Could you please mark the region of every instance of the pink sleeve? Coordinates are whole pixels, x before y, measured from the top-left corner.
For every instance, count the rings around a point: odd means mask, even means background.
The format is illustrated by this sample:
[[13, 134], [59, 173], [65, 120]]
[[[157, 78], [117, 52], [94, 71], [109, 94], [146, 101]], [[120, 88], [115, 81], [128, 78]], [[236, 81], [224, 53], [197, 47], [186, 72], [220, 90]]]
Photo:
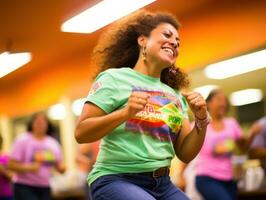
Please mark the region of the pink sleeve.
[[20, 138], [18, 138], [13, 145], [10, 157], [12, 159], [23, 162], [24, 157], [25, 157], [24, 153], [25, 149], [24, 151], [24, 146], [26, 145], [24, 141], [25, 140], [23, 140]]
[[7, 155], [0, 155], [0, 164], [4, 166], [7, 166], [9, 160], [9, 156]]
[[238, 139], [242, 137], [243, 135], [242, 130], [239, 124], [236, 120], [232, 118], [232, 126], [234, 130], [234, 135], [235, 139]]

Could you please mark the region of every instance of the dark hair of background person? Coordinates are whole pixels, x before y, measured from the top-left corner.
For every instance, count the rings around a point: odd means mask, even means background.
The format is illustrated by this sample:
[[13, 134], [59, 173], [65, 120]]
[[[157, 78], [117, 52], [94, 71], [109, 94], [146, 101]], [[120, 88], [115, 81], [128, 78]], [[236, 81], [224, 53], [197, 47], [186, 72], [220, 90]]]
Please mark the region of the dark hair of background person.
[[[215, 89], [213, 90], [209, 93], [209, 94], [206, 99], [206, 103], [208, 104], [215, 96], [221, 93], [224, 94], [222, 90], [220, 89]], [[227, 105], [226, 110], [226, 112], [228, 112], [230, 108], [230, 103], [227, 97], [225, 95]]]
[[54, 127], [45, 114], [46, 113], [40, 112], [36, 112], [38, 113], [34, 113], [31, 117], [27, 125], [27, 131], [31, 133], [33, 130], [32, 125], [33, 127], [33, 123], [37, 116], [39, 115], [43, 115], [45, 118], [47, 122], [48, 127], [46, 133], [47, 135], [52, 136], [55, 134], [55, 129]]
[[[178, 30], [180, 26], [178, 22], [174, 16], [168, 13], [164, 13], [160, 12], [153, 13], [145, 10], [140, 10], [118, 21], [111, 26], [99, 39], [98, 43], [93, 51], [93, 59], [97, 65], [101, 68], [101, 72], [109, 68], [134, 67], [138, 59], [140, 51], [140, 47], [138, 43], [138, 37], [142, 35], [148, 37], [153, 29], [162, 23], [169, 23]], [[166, 84], [175, 89], [180, 89], [188, 87], [190, 82], [186, 73], [174, 66], [170, 66], [161, 71], [161, 81]]]

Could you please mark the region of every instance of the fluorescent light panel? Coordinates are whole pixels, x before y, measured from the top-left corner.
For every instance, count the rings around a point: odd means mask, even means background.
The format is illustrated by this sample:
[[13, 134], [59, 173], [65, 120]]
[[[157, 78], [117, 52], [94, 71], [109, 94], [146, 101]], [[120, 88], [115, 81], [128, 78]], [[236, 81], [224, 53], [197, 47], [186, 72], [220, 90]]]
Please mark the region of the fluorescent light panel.
[[61, 120], [65, 118], [66, 114], [66, 110], [63, 104], [56, 104], [52, 106], [48, 109], [48, 116], [50, 119], [57, 120]]
[[193, 91], [199, 92], [203, 97], [205, 100], [209, 94], [212, 90], [216, 89], [219, 87], [216, 85], [203, 85], [205, 86], [198, 87], [193, 89]]
[[156, 0], [136, 0], [138, 1], [132, 0], [103, 0], [103, 1], [77, 15], [63, 23], [60, 29], [64, 32], [88, 33], [91, 33], [103, 27], [124, 16], [155, 1]]
[[266, 49], [260, 51], [248, 54], [230, 59], [216, 63], [207, 66], [204, 71], [205, 75], [209, 78], [214, 79], [223, 79], [234, 76], [260, 69], [266, 67]]
[[72, 104], [72, 112], [77, 116], [79, 116], [81, 114], [82, 110], [83, 107], [86, 100], [86, 98], [83, 98], [75, 100]]
[[235, 106], [240, 106], [249, 104], [259, 102], [262, 100], [263, 96], [263, 94], [261, 90], [259, 89], [244, 89], [246, 90], [241, 90], [234, 92], [230, 95], [230, 103]]
[[13, 53], [5, 52], [1, 54], [0, 55], [0, 78], [8, 74], [29, 62], [30, 62], [31, 58], [32, 58], [30, 53], [26, 52], [20, 53]]

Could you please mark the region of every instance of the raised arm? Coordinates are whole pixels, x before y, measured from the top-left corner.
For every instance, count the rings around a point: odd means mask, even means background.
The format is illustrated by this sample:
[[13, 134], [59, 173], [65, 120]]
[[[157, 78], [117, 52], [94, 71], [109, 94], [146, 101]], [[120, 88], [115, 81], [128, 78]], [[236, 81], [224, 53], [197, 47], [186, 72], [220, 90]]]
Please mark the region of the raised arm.
[[174, 145], [176, 154], [179, 159], [185, 163], [187, 163], [194, 159], [199, 152], [203, 144], [205, 136], [207, 126], [209, 122], [209, 118], [207, 110], [206, 103], [202, 96], [198, 93], [194, 92], [190, 92], [188, 93], [183, 94], [185, 97], [195, 117], [195, 125], [193, 129], [191, 130], [189, 121], [190, 120], [186, 119], [183, 121], [183, 125], [179, 136], [175, 142]]
[[75, 137], [78, 143], [85, 143], [97, 141], [109, 133], [114, 129], [131, 117], [135, 116], [138, 112], [142, 110], [145, 106], [147, 104], [148, 94], [141, 92], [133, 92], [129, 98], [127, 105], [123, 108], [107, 114], [100, 108], [94, 104], [90, 103], [86, 103], [83, 108], [82, 114], [81, 115], [77, 122], [75, 133]]
[[[260, 122], [255, 122], [252, 126], [250, 130], [249, 137], [251, 141], [250, 140], [249, 146], [251, 146], [249, 150], [249, 157], [253, 159], [266, 159], [266, 147], [264, 141], [265, 141], [263, 135], [263, 129], [262, 124], [258, 123]], [[252, 142], [254, 139], [255, 141], [253, 142], [255, 142], [253, 146]]]

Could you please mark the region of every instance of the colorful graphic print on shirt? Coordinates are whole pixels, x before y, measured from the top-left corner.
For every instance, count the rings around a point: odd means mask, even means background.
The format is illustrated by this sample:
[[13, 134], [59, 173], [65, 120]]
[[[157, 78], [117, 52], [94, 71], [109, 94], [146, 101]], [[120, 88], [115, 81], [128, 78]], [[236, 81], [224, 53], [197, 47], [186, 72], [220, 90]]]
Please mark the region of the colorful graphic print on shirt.
[[161, 141], [174, 141], [177, 137], [182, 125], [183, 119], [184, 118], [183, 114], [180, 100], [175, 96], [171, 94], [160, 91], [155, 91], [147, 90], [139, 88], [133, 88], [133, 91], [139, 91], [149, 93], [150, 97], [144, 109], [138, 113], [134, 118], [129, 119], [126, 123], [126, 130], [131, 131], [137, 133], [146, 134], [151, 136]]
[[56, 161], [56, 159], [53, 153], [50, 149], [40, 148], [41, 149], [36, 148], [33, 152], [32, 161], [34, 162], [38, 162], [42, 164], [43, 165], [47, 166], [54, 165], [54, 164]]
[[102, 88], [102, 83], [99, 81], [98, 81], [94, 83], [93, 84], [89, 92], [89, 95], [91, 95], [95, 93], [95, 92], [101, 88]]
[[217, 157], [230, 157], [232, 154], [235, 148], [235, 143], [233, 139], [227, 136], [222, 136], [214, 139], [213, 144], [213, 155]]

